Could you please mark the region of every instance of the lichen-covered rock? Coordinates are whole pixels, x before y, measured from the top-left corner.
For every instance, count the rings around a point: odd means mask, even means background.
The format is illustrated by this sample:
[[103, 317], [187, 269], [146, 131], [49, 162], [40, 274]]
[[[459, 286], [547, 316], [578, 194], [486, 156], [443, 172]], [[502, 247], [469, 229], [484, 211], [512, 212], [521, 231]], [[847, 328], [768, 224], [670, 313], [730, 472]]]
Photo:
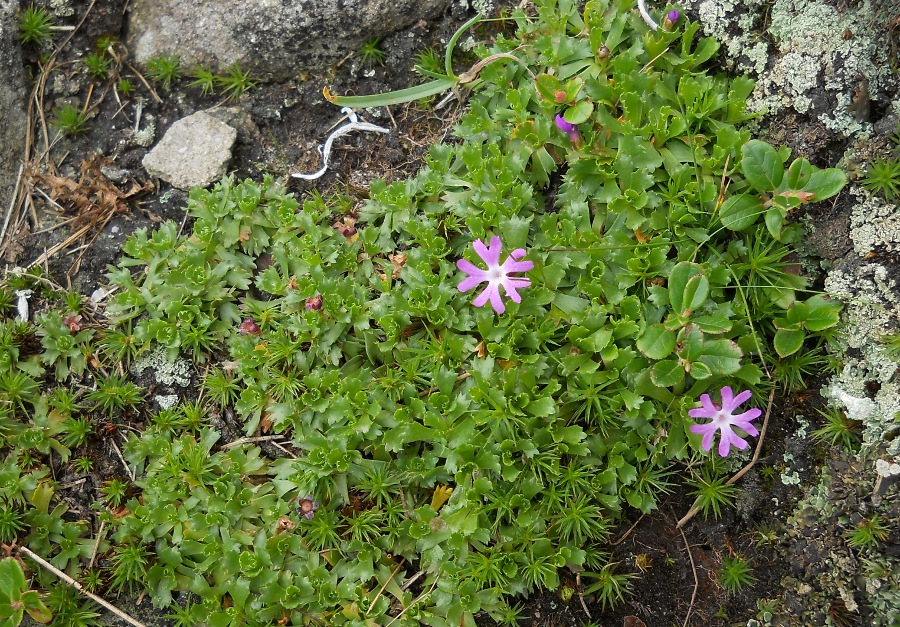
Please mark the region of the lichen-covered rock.
[[19, 164], [23, 156], [26, 130], [26, 115], [25, 111], [26, 99], [24, 75], [21, 53], [18, 40], [18, 23], [16, 17], [16, 10], [19, 3], [13, 0], [0, 0], [0, 87], [0, 156], [0, 207], [5, 211], [9, 204], [14, 188]]
[[886, 102], [897, 89], [897, 79], [892, 75], [887, 36], [891, 14], [876, 0], [848, 3], [835, 3], [809, 0], [685, 0], [688, 14], [701, 22], [705, 33], [722, 41], [727, 66], [737, 72], [748, 74], [757, 80], [757, 86], [747, 104], [751, 111], [766, 111], [768, 120], [776, 120], [786, 110], [806, 116], [811, 124], [821, 124], [836, 136], [843, 137], [867, 130], [869, 122], [874, 122], [870, 101]]
[[236, 129], [218, 120], [207, 112], [198, 112], [174, 123], [166, 133], [161, 141], [145, 156], [142, 163], [148, 173], [164, 180], [181, 189], [189, 190], [193, 187], [206, 187], [223, 177], [232, 155], [232, 150], [237, 134]]
[[129, 21], [129, 46], [139, 63], [163, 53], [178, 53], [185, 64], [223, 69], [235, 63], [258, 74], [278, 78], [294, 77], [303, 72], [322, 68], [357, 50], [367, 39], [386, 35], [421, 20], [434, 18], [448, 6], [449, 0], [422, 2], [415, 0], [298, 0], [291, 2], [275, 0], [136, 0], [132, 5]]

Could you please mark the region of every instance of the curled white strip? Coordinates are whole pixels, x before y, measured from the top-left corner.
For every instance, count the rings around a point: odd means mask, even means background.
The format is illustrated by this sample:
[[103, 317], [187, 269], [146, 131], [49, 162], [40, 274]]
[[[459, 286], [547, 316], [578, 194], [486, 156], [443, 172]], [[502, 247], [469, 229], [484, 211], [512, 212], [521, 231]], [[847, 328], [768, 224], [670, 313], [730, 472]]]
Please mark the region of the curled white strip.
[[32, 290], [27, 289], [23, 290], [18, 290], [14, 292], [17, 297], [17, 307], [18, 319], [23, 322], [27, 322], [29, 319], [29, 309], [28, 300], [32, 294]]
[[324, 145], [319, 147], [319, 151], [323, 157], [323, 164], [320, 170], [310, 174], [292, 173], [292, 177], [308, 180], [312, 180], [317, 179], [324, 175], [327, 170], [331, 151], [334, 140], [353, 131], [361, 131], [383, 133], [389, 133], [390, 129], [364, 122], [359, 122], [357, 116], [353, 110], [348, 107], [345, 107], [340, 110], [350, 120], [349, 123], [336, 129], [327, 139]]
[[643, 19], [654, 31], [659, 29], [659, 24], [655, 22], [646, 8], [645, 4], [645, 0], [638, 0], [638, 8], [641, 15]]

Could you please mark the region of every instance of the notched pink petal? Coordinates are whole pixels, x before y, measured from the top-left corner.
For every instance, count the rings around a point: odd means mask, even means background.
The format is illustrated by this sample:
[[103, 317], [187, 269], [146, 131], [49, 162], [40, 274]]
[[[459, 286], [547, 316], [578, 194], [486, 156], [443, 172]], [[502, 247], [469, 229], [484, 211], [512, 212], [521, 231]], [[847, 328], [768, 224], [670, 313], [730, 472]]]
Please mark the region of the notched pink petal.
[[459, 283], [457, 287], [458, 291], [462, 292], [466, 292], [473, 289], [486, 280], [486, 279], [475, 276], [470, 276], [465, 279]]
[[485, 254], [479, 254], [488, 266], [488, 269], [495, 266], [499, 265], [499, 260], [502, 248], [502, 243], [499, 237], [495, 236], [491, 240], [490, 245], [485, 252]]

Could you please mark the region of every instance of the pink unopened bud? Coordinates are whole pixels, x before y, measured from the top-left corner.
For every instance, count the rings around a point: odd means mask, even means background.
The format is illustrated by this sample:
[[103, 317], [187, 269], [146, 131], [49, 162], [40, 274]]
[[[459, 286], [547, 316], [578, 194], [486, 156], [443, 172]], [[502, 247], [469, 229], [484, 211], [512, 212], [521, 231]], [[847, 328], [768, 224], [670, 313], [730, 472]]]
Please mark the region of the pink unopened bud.
[[680, 13], [676, 10], [670, 10], [664, 19], [662, 24], [662, 28], [667, 31], [671, 31], [680, 18]]
[[610, 49], [605, 45], [603, 45], [598, 48], [596, 55], [600, 61], [607, 59], [610, 55]]
[[581, 137], [576, 125], [573, 124], [566, 121], [562, 115], [557, 114], [555, 118], [555, 123], [557, 127], [568, 135], [573, 144], [579, 143], [581, 141]]

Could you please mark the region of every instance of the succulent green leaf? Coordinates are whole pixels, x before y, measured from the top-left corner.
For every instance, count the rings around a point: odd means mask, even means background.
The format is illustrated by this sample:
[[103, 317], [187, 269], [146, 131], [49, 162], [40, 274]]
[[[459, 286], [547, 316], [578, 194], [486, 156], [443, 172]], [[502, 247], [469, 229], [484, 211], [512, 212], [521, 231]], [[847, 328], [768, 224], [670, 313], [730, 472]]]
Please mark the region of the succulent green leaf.
[[572, 124], [580, 124], [590, 119], [594, 109], [594, 105], [592, 101], [588, 100], [582, 100], [566, 110], [563, 116], [566, 121]]
[[729, 197], [722, 205], [719, 211], [719, 217], [724, 227], [732, 231], [743, 231], [751, 227], [764, 212], [763, 204], [759, 197], [751, 194], [742, 194]]
[[775, 334], [774, 341], [774, 347], [779, 356], [786, 357], [796, 352], [802, 347], [805, 337], [805, 333], [802, 329], [796, 330], [782, 329], [778, 329]]
[[764, 141], [752, 140], [743, 146], [741, 166], [743, 174], [753, 188], [761, 192], [772, 192], [778, 189], [784, 176], [784, 161], [774, 147]]
[[676, 336], [674, 332], [665, 328], [662, 324], [658, 323], [653, 325], [648, 326], [636, 343], [638, 349], [649, 358], [658, 360], [666, 357], [671, 354], [675, 347], [676, 343]]

